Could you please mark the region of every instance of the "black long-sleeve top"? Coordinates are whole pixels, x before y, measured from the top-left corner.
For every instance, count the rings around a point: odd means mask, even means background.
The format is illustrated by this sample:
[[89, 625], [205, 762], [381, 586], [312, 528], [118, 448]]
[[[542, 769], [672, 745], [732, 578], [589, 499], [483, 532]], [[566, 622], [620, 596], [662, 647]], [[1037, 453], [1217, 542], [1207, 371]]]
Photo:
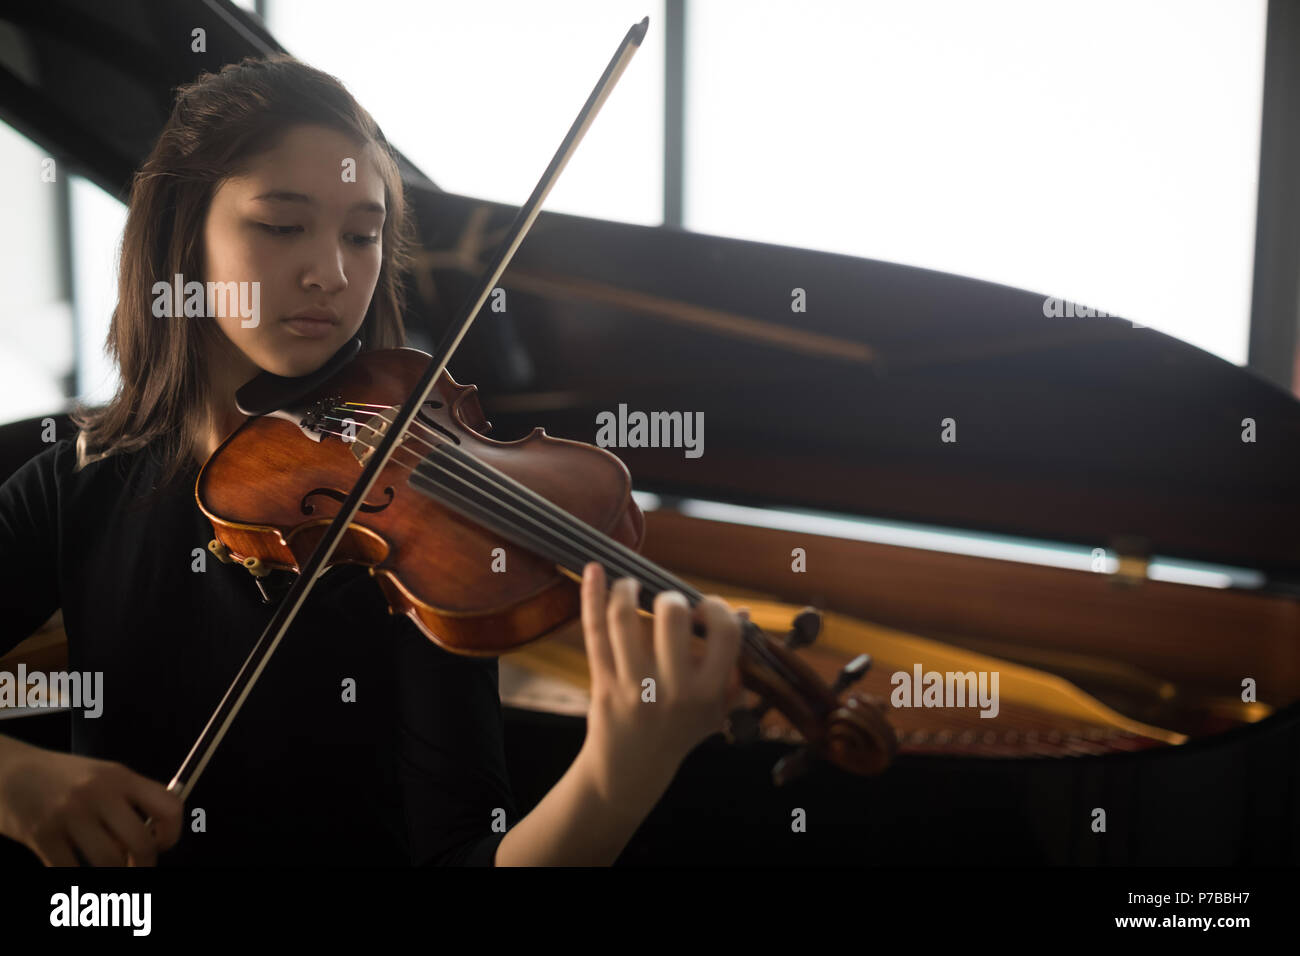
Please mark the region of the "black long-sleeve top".
[[[492, 864], [504, 825], [513, 825], [516, 813], [506, 769], [496, 658], [468, 658], [438, 649], [406, 616], [391, 615], [374, 579], [360, 566], [329, 569], [315, 587], [187, 801], [180, 843], [160, 856], [160, 864], [205, 865], [316, 864]], [[148, 450], [102, 458], [77, 471], [75, 441], [64, 439], [29, 461], [0, 487], [0, 655], [11, 649], [62, 608], [71, 671], [102, 672], [103, 714], [95, 718], [72, 712], [72, 752], [116, 761], [165, 785], [177, 771], [274, 611], [243, 566], [220, 563], [205, 547], [214, 534], [193, 497], [197, 465], [163, 488], [160, 467]]]

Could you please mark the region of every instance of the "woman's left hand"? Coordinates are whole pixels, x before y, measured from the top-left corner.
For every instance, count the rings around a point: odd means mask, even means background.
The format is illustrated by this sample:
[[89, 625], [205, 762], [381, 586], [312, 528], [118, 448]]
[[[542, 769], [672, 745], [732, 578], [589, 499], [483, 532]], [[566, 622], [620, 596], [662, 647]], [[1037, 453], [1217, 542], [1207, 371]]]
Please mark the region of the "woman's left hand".
[[[718, 596], [708, 596], [693, 609], [679, 591], [662, 592], [655, 597], [653, 621], [645, 620], [637, 612], [638, 583], [629, 577], [615, 581], [606, 600], [605, 573], [594, 561], [585, 566], [582, 584], [583, 631], [591, 677], [591, 696], [585, 752], [603, 797], [614, 805], [645, 813], [666, 790], [683, 759], [705, 738], [723, 729], [726, 716], [742, 699], [743, 689], [736, 663], [741, 640], [740, 612], [733, 612]], [[692, 620], [704, 625], [705, 639], [699, 642], [691, 632]]]

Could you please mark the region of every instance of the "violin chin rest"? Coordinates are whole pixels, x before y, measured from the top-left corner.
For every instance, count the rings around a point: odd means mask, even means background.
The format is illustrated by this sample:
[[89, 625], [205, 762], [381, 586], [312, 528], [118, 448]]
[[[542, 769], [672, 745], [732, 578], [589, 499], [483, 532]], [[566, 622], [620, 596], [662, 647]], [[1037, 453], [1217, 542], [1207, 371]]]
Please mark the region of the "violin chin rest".
[[330, 378], [360, 352], [361, 341], [359, 336], [354, 336], [316, 371], [302, 377], [283, 377], [264, 371], [237, 390], [235, 395], [237, 408], [243, 414], [251, 416], [262, 416], [293, 404]]

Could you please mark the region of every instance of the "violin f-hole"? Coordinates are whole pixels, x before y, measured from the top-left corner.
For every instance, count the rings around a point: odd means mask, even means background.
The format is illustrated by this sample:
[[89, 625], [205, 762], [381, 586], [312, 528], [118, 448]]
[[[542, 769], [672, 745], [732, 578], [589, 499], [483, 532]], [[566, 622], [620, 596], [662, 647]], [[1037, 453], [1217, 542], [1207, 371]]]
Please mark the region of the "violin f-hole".
[[[336, 489], [322, 487], [314, 489], [303, 496], [300, 503], [300, 508], [303, 514], [308, 515], [314, 513], [314, 506], [308, 502], [315, 495], [324, 495], [341, 503], [346, 500], [346, 494]], [[392, 487], [388, 486], [383, 491], [388, 500], [381, 504], [375, 505], [363, 503], [359, 506], [359, 510], [368, 513], [375, 513], [383, 511], [391, 505], [394, 499], [394, 492]]]

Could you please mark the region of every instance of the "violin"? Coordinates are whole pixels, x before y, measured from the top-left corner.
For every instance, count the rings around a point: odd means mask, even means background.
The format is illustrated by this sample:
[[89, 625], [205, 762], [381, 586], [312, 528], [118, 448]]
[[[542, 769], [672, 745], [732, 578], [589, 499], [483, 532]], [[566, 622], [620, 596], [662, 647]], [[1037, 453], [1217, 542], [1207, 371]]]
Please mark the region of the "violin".
[[[547, 435], [540, 427], [518, 441], [494, 441], [473, 385], [460, 385], [444, 371], [325, 565], [363, 564], [377, 580], [392, 613], [404, 613], [437, 645], [456, 654], [497, 656], [554, 632], [579, 615], [582, 568], [592, 560], [605, 567], [607, 583], [629, 576], [640, 582], [639, 613], [649, 615], [659, 592], [677, 589], [693, 607], [704, 596], [640, 554], [645, 521], [631, 494], [631, 476], [622, 461], [604, 448]], [[360, 353], [289, 406], [248, 420], [210, 456], [196, 482], [196, 499], [215, 530], [210, 549], [222, 562], [238, 561], [255, 576], [302, 569], [406, 397], [429, 364], [430, 356], [413, 348]], [[732, 713], [726, 733], [733, 742], [751, 739], [758, 720], [769, 707], [779, 710], [802, 734], [807, 748], [778, 765], [773, 777], [782, 784], [819, 757], [855, 774], [878, 773], [888, 765], [898, 745], [878, 699], [843, 692], [867, 671], [866, 655], [846, 668], [834, 685], [828, 686], [793, 650], [815, 637], [816, 615], [805, 614], [785, 644], [746, 621], [737, 665], [744, 683], [762, 702], [755, 708]]]

